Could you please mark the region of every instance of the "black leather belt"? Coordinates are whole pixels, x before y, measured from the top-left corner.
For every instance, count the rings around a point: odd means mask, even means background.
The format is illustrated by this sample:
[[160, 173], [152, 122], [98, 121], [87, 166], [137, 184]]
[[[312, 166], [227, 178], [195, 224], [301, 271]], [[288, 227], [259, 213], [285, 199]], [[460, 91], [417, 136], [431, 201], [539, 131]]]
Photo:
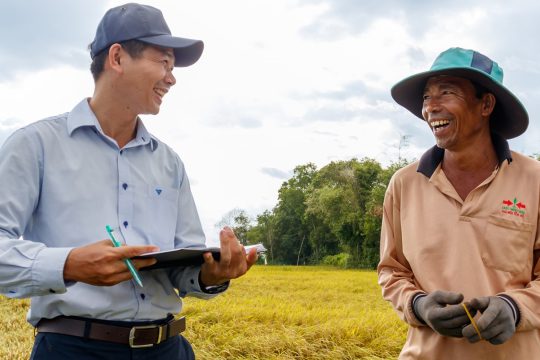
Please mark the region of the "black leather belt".
[[151, 347], [183, 332], [186, 328], [185, 317], [174, 319], [162, 324], [154, 324], [138, 326], [126, 326], [112, 325], [89, 319], [78, 319], [63, 316], [51, 319], [41, 319], [37, 326], [37, 332], [55, 333], [80, 337], [96, 340], [106, 341], [128, 345], [133, 348]]

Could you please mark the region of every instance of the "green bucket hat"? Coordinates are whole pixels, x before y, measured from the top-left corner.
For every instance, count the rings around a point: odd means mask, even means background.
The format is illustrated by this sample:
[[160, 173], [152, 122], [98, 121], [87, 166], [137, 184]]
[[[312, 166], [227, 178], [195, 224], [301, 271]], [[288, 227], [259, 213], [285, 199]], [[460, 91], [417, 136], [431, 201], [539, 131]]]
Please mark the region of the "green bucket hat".
[[422, 111], [424, 86], [429, 78], [438, 75], [448, 75], [466, 78], [483, 87], [489, 92], [493, 93], [496, 98], [496, 105], [490, 119], [491, 129], [507, 139], [519, 136], [527, 129], [529, 121], [527, 111], [517, 97], [503, 85], [503, 70], [498, 64], [479, 52], [460, 48], [450, 48], [442, 53], [437, 57], [429, 71], [420, 73], [406, 78], [393, 86], [391, 92], [393, 99], [399, 104], [421, 119], [423, 119]]

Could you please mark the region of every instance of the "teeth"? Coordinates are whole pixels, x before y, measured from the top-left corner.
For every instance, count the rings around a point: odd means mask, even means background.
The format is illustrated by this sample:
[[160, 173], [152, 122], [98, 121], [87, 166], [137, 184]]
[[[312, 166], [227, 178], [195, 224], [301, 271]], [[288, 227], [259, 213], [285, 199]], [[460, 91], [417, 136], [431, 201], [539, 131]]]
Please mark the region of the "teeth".
[[435, 120], [437, 121], [432, 121], [430, 124], [433, 128], [449, 124], [449, 121], [447, 120]]
[[163, 97], [166, 93], [166, 91], [162, 89], [156, 88], [153, 90], [161, 97]]

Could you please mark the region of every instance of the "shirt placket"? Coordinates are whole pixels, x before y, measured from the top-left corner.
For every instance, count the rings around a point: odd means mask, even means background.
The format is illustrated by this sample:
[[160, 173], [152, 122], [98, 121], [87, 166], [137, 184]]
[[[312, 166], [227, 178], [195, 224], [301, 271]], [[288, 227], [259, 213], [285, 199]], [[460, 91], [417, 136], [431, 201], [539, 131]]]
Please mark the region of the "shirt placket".
[[[131, 171], [126, 150], [124, 149], [118, 151], [117, 155], [118, 181], [117, 185], [118, 187], [118, 223], [119, 231], [125, 244], [129, 245], [130, 234], [132, 226], [134, 202], [134, 193], [133, 191], [134, 185], [132, 181]], [[135, 297], [138, 305], [136, 314], [139, 314], [140, 304], [140, 288], [131, 280], [135, 294]]]
[[[125, 243], [128, 245], [140, 245], [138, 244], [130, 244], [130, 239], [136, 237], [133, 236], [133, 213], [135, 206], [135, 193], [134, 189], [141, 184], [134, 184], [128, 154], [128, 149], [124, 148], [118, 152], [117, 158], [118, 166], [118, 220], [119, 228]], [[141, 314], [152, 314], [152, 309], [150, 295], [146, 289], [151, 285], [149, 282], [145, 288], [140, 287], [132, 281], [137, 307], [135, 317], [137, 317]], [[141, 277], [144, 285], [145, 279], [145, 272], [138, 271]]]
[[127, 245], [128, 244], [130, 236], [129, 236], [132, 226], [134, 202], [134, 196], [133, 189], [134, 185], [132, 181], [131, 171], [128, 160], [126, 150], [119, 150], [117, 157], [118, 171], [118, 221], [119, 229]]

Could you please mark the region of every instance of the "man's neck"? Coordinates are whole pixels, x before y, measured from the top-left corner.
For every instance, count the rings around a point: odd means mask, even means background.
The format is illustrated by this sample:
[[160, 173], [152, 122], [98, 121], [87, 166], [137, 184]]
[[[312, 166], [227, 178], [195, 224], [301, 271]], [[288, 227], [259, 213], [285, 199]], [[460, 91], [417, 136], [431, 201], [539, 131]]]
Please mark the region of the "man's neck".
[[471, 149], [474, 151], [460, 152], [455, 152], [446, 149], [444, 153], [443, 163], [442, 165], [444, 170], [458, 171], [465, 173], [469, 172], [472, 173], [478, 172], [485, 168], [493, 169], [498, 163], [498, 159], [493, 146], [482, 149]]
[[89, 100], [89, 104], [99, 122], [102, 129], [105, 134], [115, 140], [120, 148], [122, 148], [136, 136], [137, 122], [138, 116], [122, 106], [121, 102], [111, 101], [111, 97], [103, 96], [98, 93], [94, 93], [94, 96]]
[[472, 145], [460, 151], [454, 151], [445, 149], [444, 157], [441, 166], [446, 176], [460, 196], [464, 200], [471, 191], [479, 185], [487, 178], [491, 175], [499, 163], [493, 144], [490, 138], [489, 142], [482, 146]]

